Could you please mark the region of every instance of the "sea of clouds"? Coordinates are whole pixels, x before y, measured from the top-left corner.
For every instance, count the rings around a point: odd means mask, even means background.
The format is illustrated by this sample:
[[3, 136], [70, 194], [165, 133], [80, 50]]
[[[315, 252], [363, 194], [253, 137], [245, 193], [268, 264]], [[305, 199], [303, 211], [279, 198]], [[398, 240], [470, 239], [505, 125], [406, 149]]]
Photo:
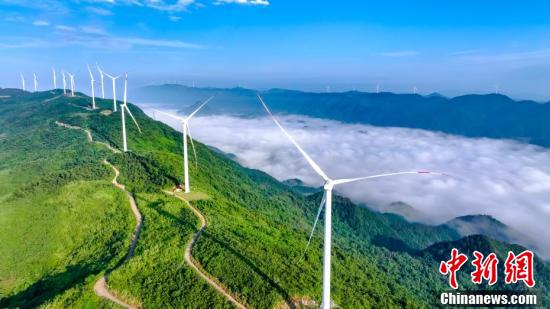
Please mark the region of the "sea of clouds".
[[[289, 115], [277, 117], [291, 134], [331, 178], [345, 178], [392, 172], [418, 170], [430, 170], [450, 173], [452, 177], [420, 174], [390, 177], [343, 185], [336, 188], [337, 192], [355, 201], [376, 209], [383, 209], [392, 202], [403, 201], [426, 215], [425, 223], [439, 224], [458, 216], [473, 214], [488, 214], [527, 235], [535, 244], [544, 258], [550, 258], [550, 241], [547, 225], [550, 220], [550, 150], [514, 141], [483, 138], [469, 138], [416, 129], [382, 127], [348, 124], [328, 120]], [[245, 166], [262, 170], [280, 180], [298, 178], [311, 186], [322, 186], [322, 179], [314, 173], [306, 162], [274, 123], [267, 117], [247, 119], [227, 116], [194, 117], [190, 124], [192, 134], [195, 139], [236, 156], [239, 162]], [[156, 117], [177, 129], [181, 128], [176, 122], [157, 113]]]

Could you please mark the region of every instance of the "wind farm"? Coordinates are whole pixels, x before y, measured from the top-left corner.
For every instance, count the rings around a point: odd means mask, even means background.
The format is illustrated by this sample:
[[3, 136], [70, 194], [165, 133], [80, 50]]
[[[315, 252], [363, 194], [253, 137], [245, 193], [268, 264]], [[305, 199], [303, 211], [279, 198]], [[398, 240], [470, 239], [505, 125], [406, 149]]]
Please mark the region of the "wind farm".
[[545, 45], [547, 15], [531, 13], [548, 11], [550, 4], [496, 8], [485, 3], [405, 3], [316, 3], [314, 10], [303, 2], [248, 0], [244, 1], [138, 1], [0, 2], [0, 26], [8, 31], [1, 35], [0, 113], [0, 308], [435, 308], [484, 306], [543, 307], [550, 302], [550, 240], [545, 235], [550, 195], [550, 114]]

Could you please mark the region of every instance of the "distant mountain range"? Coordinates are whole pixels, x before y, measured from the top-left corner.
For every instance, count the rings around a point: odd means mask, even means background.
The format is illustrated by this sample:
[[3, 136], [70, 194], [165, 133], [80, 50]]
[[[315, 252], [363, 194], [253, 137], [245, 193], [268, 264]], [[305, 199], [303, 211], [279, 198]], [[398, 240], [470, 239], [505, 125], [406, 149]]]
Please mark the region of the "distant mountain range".
[[[547, 147], [550, 147], [550, 105], [529, 100], [517, 101], [501, 94], [473, 95], [465, 95], [452, 98], [447, 98], [437, 93], [424, 96], [415, 94], [371, 93], [353, 91], [338, 93], [315, 93], [281, 89], [273, 89], [260, 92], [273, 110], [278, 113], [295, 114], [335, 120], [350, 123], [360, 123], [378, 126], [391, 126], [423, 129], [461, 135], [471, 137], [483, 137], [512, 139]], [[212, 95], [218, 96], [205, 108], [204, 113], [215, 114], [224, 114], [240, 116], [256, 116], [265, 114], [257, 102], [256, 90], [240, 88], [223, 89], [219, 88], [197, 88], [178, 85], [160, 85], [138, 88], [134, 94], [135, 102], [160, 104], [187, 112], [199, 102]]]

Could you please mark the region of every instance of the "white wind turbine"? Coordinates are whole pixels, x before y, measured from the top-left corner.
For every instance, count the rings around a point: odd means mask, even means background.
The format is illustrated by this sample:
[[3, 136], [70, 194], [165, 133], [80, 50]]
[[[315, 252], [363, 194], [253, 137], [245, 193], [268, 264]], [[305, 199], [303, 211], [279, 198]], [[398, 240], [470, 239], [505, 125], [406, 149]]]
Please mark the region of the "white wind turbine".
[[54, 90], [57, 89], [57, 83], [56, 72], [54, 68], [52, 66], [53, 82]]
[[[323, 278], [322, 309], [329, 309], [331, 302], [330, 298], [331, 262], [331, 245], [332, 219], [331, 215], [332, 207], [332, 191], [334, 186], [354, 182], [384, 177], [411, 174], [428, 174], [433, 172], [425, 171], [411, 171], [382, 174], [355, 178], [339, 179], [330, 179], [323, 171], [284, 128], [273, 115], [259, 94], [258, 95], [259, 100], [271, 118], [284, 134], [294, 145], [306, 160], [314, 171], [325, 180], [324, 189], [324, 193], [306, 248], [309, 246], [315, 228], [324, 205], [326, 206], [325, 215], [324, 245], [323, 266]], [[440, 173], [432, 173], [436, 174], [445, 175]]]
[[22, 90], [25, 91], [26, 91], [25, 79], [22, 73], [20, 73], [20, 75], [22, 86]]
[[111, 78], [112, 82], [113, 90], [113, 111], [116, 112], [117, 112], [116, 99], [116, 78], [117, 80], [120, 76], [121, 75], [114, 77], [116, 76], [112, 76], [105, 72], [103, 72], [107, 77]]
[[181, 122], [182, 126], [183, 140], [183, 145], [184, 167], [184, 177], [185, 193], [189, 193], [190, 189], [188, 167], [187, 135], [189, 135], [195, 158], [195, 163], [197, 166], [197, 157], [194, 145], [189, 126], [189, 122], [191, 118], [211, 100], [215, 97], [213, 95], [204, 102], [195, 110], [191, 114], [185, 118], [177, 116], [167, 113], [160, 111], [157, 112], [164, 114]]
[[38, 81], [35, 73], [33, 73], [34, 90], [36, 93], [38, 90]]
[[127, 106], [126, 101], [127, 103], [127, 74], [125, 74], [124, 93], [123, 100], [123, 104], [121, 104], [121, 114], [122, 128], [123, 144], [123, 148], [124, 152], [128, 152], [127, 145], [126, 125], [125, 122], [125, 111], [127, 111], [130, 116], [138, 129], [138, 130], [141, 134], [141, 130], [136, 120], [130, 110]]
[[74, 76], [76, 75], [67, 72], [68, 76], [69, 74], [70, 79], [71, 95], [72, 97], [76, 96], [74, 94]]
[[65, 73], [62, 69], [62, 76], [63, 90], [63, 94], [66, 95], [66, 86], [67, 88], [66, 77]]
[[102, 98], [105, 99], [104, 84], [104, 74], [100, 67], [96, 63], [96, 67], [100, 74], [101, 90], [102, 94]]
[[94, 87], [95, 81], [95, 80], [92, 72], [89, 65], [87, 66], [89, 73], [91, 82], [91, 86], [92, 104], [92, 109], [96, 110], [95, 93]]

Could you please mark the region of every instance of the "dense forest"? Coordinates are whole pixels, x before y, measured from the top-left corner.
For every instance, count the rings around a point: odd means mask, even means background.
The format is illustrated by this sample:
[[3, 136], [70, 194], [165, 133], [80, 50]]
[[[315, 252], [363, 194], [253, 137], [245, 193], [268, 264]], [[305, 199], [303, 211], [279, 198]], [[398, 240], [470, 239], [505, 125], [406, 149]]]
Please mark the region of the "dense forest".
[[[163, 123], [149, 119], [137, 106], [128, 104], [143, 130], [141, 135], [134, 126], [127, 126], [130, 153], [112, 153], [99, 145], [87, 142], [85, 132], [60, 128], [55, 121], [89, 129], [96, 139], [121, 149], [120, 113], [108, 113], [113, 101], [96, 99], [100, 108], [90, 111], [91, 99], [80, 93], [75, 98], [62, 96], [60, 90], [31, 93], [14, 90], [0, 90], [0, 239], [0, 307], [43, 307], [56, 308], [108, 307], [113, 305], [93, 294], [93, 283], [106, 271], [111, 269], [122, 260], [135, 223], [124, 195], [110, 184], [113, 172], [100, 162], [105, 158], [121, 171], [119, 179], [133, 195], [144, 218], [144, 225], [133, 257], [110, 275], [109, 286], [128, 301], [142, 307], [224, 308], [232, 305], [196, 274], [183, 260], [184, 245], [198, 228], [199, 221], [182, 202], [162, 192], [182, 182], [181, 135]], [[192, 190], [206, 197], [191, 202], [208, 218], [209, 225], [196, 244], [192, 255], [206, 271], [251, 308], [268, 308], [285, 304], [292, 308], [300, 298], [319, 302], [321, 294], [322, 241], [320, 228], [304, 257], [303, 252], [320, 199], [320, 194], [305, 195], [259, 171], [246, 168], [196, 141], [198, 163], [190, 166]], [[447, 278], [438, 273], [439, 261], [448, 258], [452, 246], [467, 252], [474, 250], [495, 251], [500, 255], [509, 250], [517, 251], [523, 248], [493, 240], [481, 235], [461, 238], [459, 232], [448, 226], [431, 226], [409, 222], [399, 216], [378, 213], [356, 205], [344, 197], [336, 196], [334, 203], [334, 223], [332, 296], [335, 303], [344, 308], [391, 307], [434, 307], [437, 294], [448, 289]], [[536, 258], [537, 288], [549, 303], [550, 265]], [[486, 285], [474, 286], [460, 278], [469, 289], [488, 289]], [[522, 282], [506, 288], [523, 289]]]

